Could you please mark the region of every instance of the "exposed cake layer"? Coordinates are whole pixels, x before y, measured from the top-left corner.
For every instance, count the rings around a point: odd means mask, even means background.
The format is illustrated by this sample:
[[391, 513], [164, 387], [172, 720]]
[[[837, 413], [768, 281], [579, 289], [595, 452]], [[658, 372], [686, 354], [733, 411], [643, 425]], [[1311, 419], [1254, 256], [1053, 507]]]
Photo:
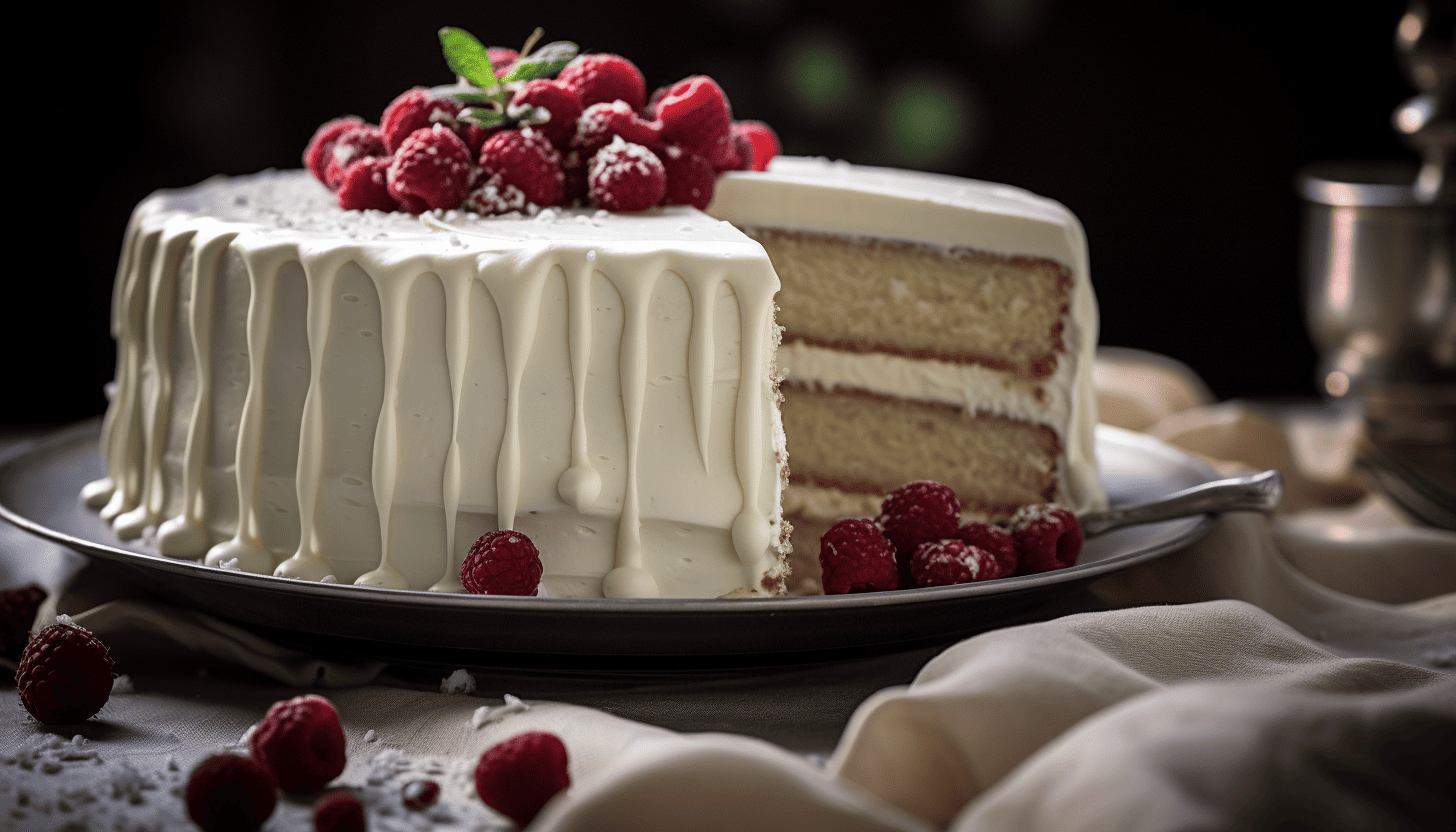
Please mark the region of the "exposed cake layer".
[[933, 480], [953, 488], [968, 511], [995, 516], [1007, 516], [1023, 505], [1052, 501], [1057, 489], [1057, 462], [1062, 453], [1058, 436], [1051, 428], [1022, 420], [979, 413], [961, 406], [883, 396], [856, 390], [821, 388], [785, 383], [781, 408], [786, 433], [793, 438], [791, 481], [844, 492], [880, 495], [913, 480]]
[[[777, 159], [766, 174], [729, 174], [719, 181], [709, 213], [741, 225], [764, 241], [783, 282], [779, 319], [786, 331], [779, 364], [787, 379], [785, 413], [793, 421], [849, 420], [830, 403], [837, 401], [902, 444], [893, 453], [885, 448], [842, 448], [863, 461], [904, 451], [904, 467], [878, 462], [873, 474], [828, 452], [819, 459], [789, 427], [792, 475], [788, 512], [825, 520], [812, 512], [843, 511], [839, 516], [868, 516], [850, 510], [870, 488], [889, 490], [911, 479], [943, 479], [969, 502], [998, 514], [1015, 503], [1054, 500], [1080, 511], [1106, 502], [1097, 475], [1093, 440], [1096, 406], [1091, 372], [1097, 337], [1097, 309], [1088, 274], [1085, 240], [1078, 220], [1061, 205], [1019, 189], [952, 177], [791, 158]], [[934, 457], [932, 436], [955, 436], [965, 460], [973, 457], [993, 425], [1006, 434], [1008, 453], [987, 452], [976, 485], [953, 464]], [[838, 443], [873, 442], [864, 425], [845, 425]], [[791, 416], [798, 391], [812, 391], [798, 400], [815, 415]], [[812, 500], [803, 492], [814, 482]]]
[[332, 195], [303, 171], [231, 179], [156, 195], [139, 206], [128, 234], [116, 291], [117, 383], [103, 433], [109, 478], [87, 491], [124, 539], [155, 525], [163, 553], [288, 576], [459, 591], [458, 568], [471, 542], [486, 531], [512, 527], [530, 535], [542, 553], [551, 595], [708, 596], [773, 593], [782, 575], [781, 466], [785, 455], [775, 402], [773, 298], [778, 282], [760, 246], [727, 225], [690, 209], [666, 209], [641, 216], [546, 211], [532, 219], [343, 212], [332, 205]]
[[1044, 378], [1052, 373], [1063, 350], [1062, 331], [1071, 283], [1069, 268], [1044, 258], [1009, 257], [957, 247], [945, 248], [916, 243], [749, 226], [743, 230], [764, 246], [781, 277], [779, 322], [788, 340], [853, 352], [875, 352], [980, 365], [1008, 371], [1018, 378]]

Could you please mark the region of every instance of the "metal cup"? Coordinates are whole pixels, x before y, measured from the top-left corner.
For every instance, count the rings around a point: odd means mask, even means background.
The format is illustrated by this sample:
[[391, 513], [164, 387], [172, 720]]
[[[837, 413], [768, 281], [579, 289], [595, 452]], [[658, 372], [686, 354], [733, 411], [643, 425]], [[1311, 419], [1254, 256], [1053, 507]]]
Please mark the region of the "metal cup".
[[1442, 400], [1456, 395], [1456, 267], [1453, 263], [1456, 212], [1448, 205], [1421, 204], [1414, 191], [1415, 167], [1379, 163], [1324, 163], [1303, 169], [1296, 184], [1305, 202], [1302, 235], [1302, 265], [1307, 329], [1319, 353], [1318, 383], [1330, 397], [1357, 396], [1369, 404], [1390, 397]]

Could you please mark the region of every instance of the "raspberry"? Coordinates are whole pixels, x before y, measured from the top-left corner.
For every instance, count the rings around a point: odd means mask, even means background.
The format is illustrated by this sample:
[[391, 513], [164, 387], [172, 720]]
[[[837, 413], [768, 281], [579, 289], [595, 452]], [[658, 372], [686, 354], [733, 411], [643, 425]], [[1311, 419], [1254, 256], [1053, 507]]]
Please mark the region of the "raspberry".
[[908, 579], [910, 558], [920, 544], [956, 537], [961, 504], [955, 493], [947, 486], [931, 481], [919, 481], [910, 483], [894, 491], [884, 500], [878, 521], [886, 536], [894, 545], [903, 576]]
[[731, 111], [726, 97], [721, 88], [712, 79], [705, 76], [693, 76], [673, 84], [657, 105], [656, 116], [662, 124], [662, 133], [666, 141], [703, 152], [711, 157], [711, 151], [724, 138], [732, 135]]
[[504, 130], [492, 136], [482, 145], [478, 163], [486, 176], [499, 176], [503, 182], [520, 190], [528, 202], [544, 207], [560, 204], [564, 196], [564, 179], [561, 169], [560, 156], [547, 138], [529, 125], [518, 130]]
[[366, 827], [364, 810], [360, 801], [353, 795], [344, 791], [337, 791], [327, 794], [314, 805], [314, 829], [318, 832], [365, 832]]
[[388, 157], [388, 152], [385, 147], [382, 134], [378, 127], [370, 125], [362, 125], [344, 131], [333, 144], [325, 166], [324, 183], [332, 190], [337, 191], [341, 184], [345, 170], [355, 161], [368, 157]]
[[516, 92], [511, 101], [511, 107], [527, 106], [545, 108], [550, 114], [550, 120], [533, 126], [557, 147], [565, 147], [575, 133], [577, 121], [584, 109], [580, 95], [572, 88], [558, 81], [546, 79], [536, 79], [527, 83]]
[[321, 182], [326, 182], [326, 167], [331, 157], [333, 145], [343, 133], [364, 125], [363, 119], [353, 116], [348, 116], [329, 121], [320, 126], [309, 142], [303, 156], [304, 166]]
[[512, 65], [520, 56], [516, 50], [504, 47], [489, 47], [486, 52], [498, 79], [505, 77]]
[[212, 756], [198, 764], [191, 773], [186, 789], [186, 801], [189, 817], [205, 832], [251, 832], [258, 829], [272, 814], [277, 804], [276, 783], [267, 768], [252, 758], [227, 754]]
[[652, 93], [647, 102], [639, 111], [643, 118], [649, 120], [655, 120], [658, 118], [657, 113], [657, 108], [662, 99], [669, 93], [669, 87], [664, 86], [658, 88]]
[[455, 126], [455, 117], [461, 108], [461, 104], [446, 98], [435, 98], [426, 88], [413, 88], [400, 95], [386, 107], [381, 117], [380, 126], [388, 153], [397, 153], [406, 141], [419, 129], [431, 127], [437, 123], [442, 123], [448, 127]]
[[549, 800], [570, 785], [565, 746], [556, 735], [539, 730], [520, 734], [491, 746], [481, 756], [474, 775], [477, 793], [485, 804], [515, 821], [521, 827], [526, 826]]
[[656, 122], [645, 121], [623, 102], [616, 101], [593, 104], [583, 110], [576, 122], [570, 145], [588, 157], [611, 142], [613, 138], [619, 136], [625, 141], [653, 149], [660, 147], [662, 143], [660, 127]]
[[999, 527], [982, 523], [969, 523], [960, 527], [955, 537], [967, 544], [985, 550], [994, 556], [998, 564], [998, 573], [986, 579], [1010, 576], [1016, 571], [1020, 560], [1020, 553], [1016, 541], [1012, 535]]
[[619, 136], [595, 154], [588, 168], [588, 187], [591, 198], [599, 205], [607, 210], [621, 212], [641, 211], [659, 205], [666, 193], [667, 176], [662, 162], [647, 147], [626, 142]]
[[249, 745], [252, 756], [269, 769], [283, 791], [299, 794], [316, 792], [342, 773], [346, 762], [344, 733], [336, 710], [328, 699], [311, 694], [276, 702], [251, 734]]
[[587, 160], [579, 151], [572, 149], [561, 154], [561, 164], [564, 182], [564, 193], [563, 204], [569, 205], [586, 202], [589, 197], [587, 178]]
[[717, 175], [710, 163], [700, 156], [675, 146], [667, 146], [661, 156], [667, 179], [666, 192], [663, 203], [667, 205], [690, 205], [699, 209], [705, 209], [711, 201]]
[[765, 171], [770, 161], [781, 153], [781, 146], [775, 133], [768, 125], [757, 121], [739, 121], [733, 125], [735, 134], [749, 143], [752, 151], [748, 169], [755, 171]]
[[478, 158], [482, 146], [490, 137], [506, 129], [502, 127], [486, 127], [469, 123], [461, 123], [455, 128], [455, 132], [459, 135], [469, 149], [471, 158]]
[[642, 108], [646, 100], [645, 80], [638, 68], [627, 59], [611, 54], [579, 55], [562, 69], [555, 80], [573, 89], [578, 93], [585, 107], [596, 103], [623, 100], [632, 111]]
[[752, 161], [753, 147], [747, 140], [733, 131], [721, 138], [713, 145], [700, 151], [708, 154], [709, 160], [716, 172], [748, 170]]
[[47, 596], [46, 591], [38, 586], [31, 585], [23, 587], [13, 588], [0, 592], [0, 656], [15, 661], [19, 660], [29, 640], [29, 632], [41, 604]]
[[408, 781], [401, 789], [402, 804], [409, 810], [423, 810], [434, 804], [438, 799], [441, 790], [439, 784], [434, 781], [425, 779]]
[[1001, 566], [993, 553], [956, 539], [922, 543], [915, 551], [910, 560], [910, 574], [916, 587], [942, 586], [982, 581], [1002, 577]]
[[417, 214], [432, 209], [452, 209], [460, 207], [469, 193], [474, 174], [474, 168], [468, 147], [453, 131], [439, 124], [415, 131], [398, 149], [388, 169], [386, 180], [389, 193], [406, 211]]
[[346, 210], [366, 210], [395, 211], [399, 209], [397, 201], [390, 195], [387, 184], [387, 175], [392, 159], [381, 156], [371, 156], [356, 160], [343, 172], [337, 192], [339, 206]]
[[472, 545], [460, 571], [461, 580], [467, 591], [478, 594], [533, 596], [537, 593], [543, 569], [538, 550], [526, 535], [512, 530], [502, 530], [484, 534]]
[[1081, 550], [1084, 538], [1080, 525], [1073, 513], [1055, 504], [1038, 504], [1026, 506], [1016, 512], [1010, 520], [1011, 532], [1017, 543], [1022, 566], [1029, 572], [1038, 573], [1067, 567], [1074, 564]]
[[520, 189], [504, 181], [501, 176], [495, 175], [490, 177], [467, 197], [464, 204], [465, 208], [476, 213], [489, 216], [524, 211], [528, 203], [526, 196]]
[[874, 522], [867, 519], [847, 519], [834, 524], [821, 539], [820, 563], [822, 568], [822, 583], [825, 594], [843, 594], [896, 589], [899, 585], [899, 571], [893, 546]]
[[29, 641], [23, 652], [16, 674], [16, 684], [23, 705], [32, 716], [45, 725], [66, 725], [82, 722], [95, 715], [108, 700], [111, 690], [114, 664], [105, 645], [89, 631], [70, 622], [69, 618], [62, 616], [61, 622], [47, 627]]

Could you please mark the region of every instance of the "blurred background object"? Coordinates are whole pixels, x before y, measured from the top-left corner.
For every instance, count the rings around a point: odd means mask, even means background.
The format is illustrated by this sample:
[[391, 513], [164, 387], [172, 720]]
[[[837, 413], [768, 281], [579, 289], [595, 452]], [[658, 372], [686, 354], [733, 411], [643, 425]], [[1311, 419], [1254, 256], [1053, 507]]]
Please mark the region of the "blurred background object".
[[1371, 160], [1313, 164], [1302, 171], [1297, 188], [1306, 202], [1302, 247], [1307, 325], [1319, 355], [1316, 376], [1328, 398], [1357, 408], [1365, 430], [1358, 461], [1372, 483], [1410, 513], [1430, 525], [1456, 529], [1456, 180], [1450, 169], [1456, 155], [1456, 4], [1447, 0], [1410, 0], [1394, 31], [1394, 55], [1416, 93], [1394, 109], [1390, 124], [1418, 154], [1418, 166]]
[[12, 378], [0, 407], [4, 424], [57, 424], [99, 414], [115, 357], [107, 331], [112, 282], [127, 214], [151, 190], [273, 167], [294, 167], [316, 126], [349, 112], [373, 120], [400, 91], [450, 80], [434, 35], [442, 24], [467, 28], [489, 43], [517, 47], [537, 25], [590, 51], [617, 52], [639, 64], [651, 86], [709, 73], [726, 89], [738, 118], [766, 120], [779, 132], [786, 153], [940, 171], [1020, 186], [1066, 203], [1085, 223], [1102, 311], [1103, 343], [1159, 352], [1188, 364], [1221, 397], [1314, 396], [1316, 353], [1305, 328], [1299, 278], [1300, 198], [1291, 185], [1299, 168], [1317, 160], [1348, 158], [1419, 162], [1391, 125], [1390, 113], [1415, 94], [1392, 45], [1405, 0], [1335, 6], [1316, 0], [1268, 4], [1139, 0], [951, 0], [894, 6], [781, 0], [684, 0], [650, 3], [306, 2], [201, 0], [104, 5], [83, 13], [42, 8], [40, 25], [16, 31], [46, 37], [47, 61], [11, 70], [21, 92], [16, 113], [42, 113], [16, 158], [13, 197], [24, 218], [10, 245], [23, 257], [8, 279], [2, 344]]

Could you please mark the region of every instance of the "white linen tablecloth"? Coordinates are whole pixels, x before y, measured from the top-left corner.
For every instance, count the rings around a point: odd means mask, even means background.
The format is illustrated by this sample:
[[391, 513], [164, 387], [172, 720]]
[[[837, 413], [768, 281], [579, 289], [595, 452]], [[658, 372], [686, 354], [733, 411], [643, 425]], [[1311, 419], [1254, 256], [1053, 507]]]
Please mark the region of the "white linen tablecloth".
[[[305, 655], [218, 620], [89, 582], [79, 560], [7, 526], [0, 530], [0, 586], [37, 580], [57, 591], [37, 623], [64, 611], [109, 643], [125, 678], [99, 716], [81, 726], [48, 730], [25, 715], [12, 686], [0, 693], [0, 827], [22, 829], [187, 828], [179, 790], [196, 761], [237, 744], [272, 702], [312, 689], [331, 698], [345, 723], [350, 763], [333, 787], [353, 790], [369, 808], [371, 829], [509, 827], [474, 796], [470, 772], [491, 743], [528, 729], [553, 730], [568, 746], [573, 786], [545, 807], [532, 829], [1128, 830], [1304, 828], [1452, 829], [1456, 800], [1456, 534], [1418, 527], [1349, 474], [1359, 420], [1323, 408], [1280, 420], [1246, 403], [1215, 403], [1185, 368], [1154, 356], [1111, 351], [1098, 362], [1104, 421], [1150, 433], [1234, 471], [1280, 467], [1287, 499], [1279, 517], [1227, 514], [1194, 546], [1097, 582], [1072, 608], [1095, 609], [987, 632], [943, 649], [738, 673], [685, 673], [681, 681], [485, 668], [444, 683], [451, 670]], [[442, 802], [422, 813], [400, 806], [399, 786], [423, 776], [444, 786]], [[309, 798], [285, 798], [265, 829], [309, 828]], [[814, 708], [844, 713], [847, 726], [813, 733]], [[535, 690], [553, 694], [510, 705], [505, 696]]]

